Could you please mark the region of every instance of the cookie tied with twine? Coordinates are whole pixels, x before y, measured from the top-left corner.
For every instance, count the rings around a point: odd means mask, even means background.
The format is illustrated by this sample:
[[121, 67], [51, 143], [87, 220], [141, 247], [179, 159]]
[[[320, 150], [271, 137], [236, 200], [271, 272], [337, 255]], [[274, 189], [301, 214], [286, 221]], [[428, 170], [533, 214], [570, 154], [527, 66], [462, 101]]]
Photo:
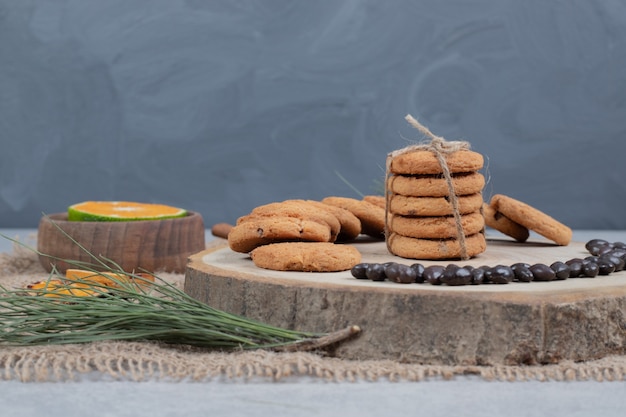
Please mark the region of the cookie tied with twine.
[[[446, 141], [443, 137], [437, 136], [411, 116], [407, 115], [405, 119], [415, 128], [423, 134], [430, 141], [411, 145], [388, 154], [386, 164], [386, 187], [385, 191], [386, 203], [386, 225], [387, 247], [391, 253], [403, 252], [401, 256], [407, 257], [407, 248], [403, 247], [401, 251], [394, 250], [394, 242], [391, 237], [397, 235], [403, 235], [403, 231], [390, 228], [388, 220], [391, 214], [398, 214], [392, 212], [392, 202], [396, 194], [389, 188], [390, 178], [397, 176], [405, 176], [444, 179], [447, 186], [448, 194], [444, 197], [450, 206], [436, 215], [453, 217], [457, 236], [452, 240], [443, 236], [440, 240], [441, 251], [430, 255], [427, 259], [459, 259], [466, 260], [485, 250], [484, 235], [482, 229], [478, 238], [482, 242], [478, 245], [468, 245], [466, 232], [464, 231], [459, 202], [459, 196], [455, 190], [454, 183], [455, 176], [464, 175], [477, 171], [483, 167], [484, 160], [481, 154], [471, 151], [469, 143], [464, 141]], [[402, 214], [412, 216], [420, 222], [419, 212]], [[416, 259], [423, 258], [423, 251], [416, 251]], [[416, 247], [423, 243], [416, 239], [414, 243]], [[472, 234], [472, 241], [476, 240]]]

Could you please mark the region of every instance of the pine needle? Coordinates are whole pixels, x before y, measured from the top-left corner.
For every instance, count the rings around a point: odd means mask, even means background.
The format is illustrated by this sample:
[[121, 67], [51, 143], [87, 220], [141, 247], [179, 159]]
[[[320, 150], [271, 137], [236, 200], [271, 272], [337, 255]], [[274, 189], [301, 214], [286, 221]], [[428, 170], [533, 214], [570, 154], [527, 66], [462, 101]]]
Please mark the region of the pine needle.
[[[0, 286], [0, 345], [24, 346], [31, 345], [85, 343], [108, 340], [156, 341], [171, 344], [182, 344], [205, 348], [224, 349], [248, 349], [307, 350], [318, 349], [345, 339], [360, 331], [355, 325], [332, 333], [315, 333], [284, 329], [215, 309], [191, 297], [184, 292], [154, 274], [154, 281], [146, 280], [145, 275], [124, 271], [112, 261], [105, 258], [99, 259], [82, 246], [80, 247], [96, 261], [92, 264], [56, 258], [76, 267], [91, 271], [96, 275], [121, 273], [132, 279], [118, 281], [113, 287], [86, 280], [65, 281], [65, 277], [53, 268], [47, 281], [60, 280], [62, 285], [46, 285], [38, 289], [8, 289]], [[80, 296], [75, 293], [76, 284], [95, 293], [91, 296]], [[4, 235], [0, 235], [42, 256], [46, 255]], [[68, 238], [80, 246], [75, 240], [60, 229]]]

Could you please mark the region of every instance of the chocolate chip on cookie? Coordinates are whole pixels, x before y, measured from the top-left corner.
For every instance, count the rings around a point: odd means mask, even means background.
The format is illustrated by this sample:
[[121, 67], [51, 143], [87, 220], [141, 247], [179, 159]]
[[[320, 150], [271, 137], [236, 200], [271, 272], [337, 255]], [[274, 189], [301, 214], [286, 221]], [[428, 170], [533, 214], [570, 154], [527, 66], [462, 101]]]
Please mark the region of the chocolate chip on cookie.
[[485, 223], [488, 226], [500, 232], [513, 238], [519, 242], [525, 242], [529, 237], [529, 229], [515, 222], [494, 209], [490, 204], [484, 203], [483, 208], [483, 212]]
[[341, 229], [341, 224], [337, 217], [328, 210], [323, 210], [304, 200], [286, 200], [279, 202], [275, 202], [255, 207], [249, 214], [238, 219], [237, 224], [245, 222], [255, 218], [266, 217], [288, 217], [297, 218], [303, 220], [309, 220], [328, 225], [331, 232], [331, 237], [330, 241], [334, 241], [337, 237]]
[[276, 216], [274, 217], [261, 217], [242, 222], [234, 226], [228, 234], [228, 239], [229, 247], [234, 251], [243, 253], [247, 253], [260, 246], [272, 243], [290, 241], [306, 241], [329, 242], [331, 238], [331, 234], [329, 226], [325, 224], [310, 220], [304, 220], [293, 217], [286, 217]]

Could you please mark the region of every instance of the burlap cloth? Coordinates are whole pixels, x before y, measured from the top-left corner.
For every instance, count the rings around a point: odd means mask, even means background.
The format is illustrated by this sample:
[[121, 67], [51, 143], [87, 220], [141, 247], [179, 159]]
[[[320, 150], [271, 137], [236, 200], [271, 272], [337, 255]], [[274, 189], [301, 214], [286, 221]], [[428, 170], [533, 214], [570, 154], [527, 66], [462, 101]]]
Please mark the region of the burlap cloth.
[[[566, 361], [555, 365], [533, 366], [448, 366], [408, 364], [387, 360], [348, 361], [319, 354], [302, 352], [284, 353], [259, 351], [216, 352], [181, 346], [170, 346], [146, 342], [117, 342], [113, 341], [76, 345], [21, 347], [0, 347], [0, 378], [7, 380], [33, 381], [73, 381], [98, 379], [142, 381], [152, 380], [171, 381], [248, 381], [252, 380], [275, 381], [296, 378], [311, 378], [323, 381], [349, 382], [386, 380], [393, 381], [419, 381], [431, 378], [451, 379], [459, 376], [472, 375], [488, 380], [505, 380], [512, 381], [535, 380], [547, 381], [594, 380], [603, 381], [624, 380], [626, 373], [626, 356], [613, 356], [581, 363]], [[21, 287], [25, 284], [47, 277], [35, 254], [20, 246], [15, 245], [11, 254], [0, 253], [0, 284], [8, 288]], [[164, 279], [182, 288], [184, 276], [180, 274], [159, 274]], [[35, 237], [30, 236], [28, 244], [32, 247]]]

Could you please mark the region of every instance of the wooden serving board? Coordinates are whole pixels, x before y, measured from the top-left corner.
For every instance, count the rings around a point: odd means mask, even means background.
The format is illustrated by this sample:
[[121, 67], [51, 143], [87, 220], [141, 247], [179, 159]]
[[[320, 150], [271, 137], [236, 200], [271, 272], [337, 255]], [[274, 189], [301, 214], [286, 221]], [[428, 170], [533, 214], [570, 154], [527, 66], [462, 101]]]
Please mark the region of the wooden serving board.
[[[626, 353], [626, 271], [590, 278], [576, 278], [562, 281], [479, 285], [455, 287], [356, 280], [348, 271], [333, 273], [314, 273], [274, 271], [257, 268], [247, 255], [231, 251], [226, 244], [191, 256], [186, 270], [185, 291], [190, 295], [216, 308], [283, 327], [316, 332], [327, 332], [358, 324], [362, 330], [358, 336], [335, 347], [333, 354], [345, 359], [391, 359], [409, 362], [435, 364], [522, 364], [555, 363], [565, 359], [579, 361]], [[516, 262], [547, 263], [588, 256], [583, 243], [574, 242], [562, 248], [541, 239], [520, 243], [502, 239], [488, 239], [488, 250], [472, 260], [454, 263], [461, 265], [510, 265]], [[363, 240], [355, 244], [363, 256], [363, 262], [396, 262], [446, 265], [445, 261], [418, 261], [390, 255], [384, 242]]]

